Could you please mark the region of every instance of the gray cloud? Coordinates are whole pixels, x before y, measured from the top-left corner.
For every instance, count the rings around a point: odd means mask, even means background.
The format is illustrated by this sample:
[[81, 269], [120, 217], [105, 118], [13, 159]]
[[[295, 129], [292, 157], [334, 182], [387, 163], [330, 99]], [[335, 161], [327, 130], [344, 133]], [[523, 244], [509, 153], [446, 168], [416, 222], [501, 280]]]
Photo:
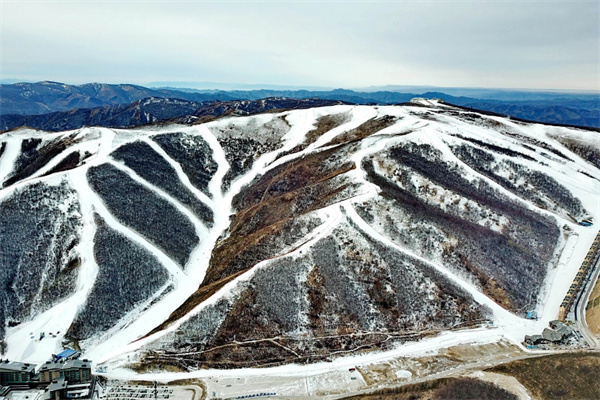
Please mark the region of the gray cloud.
[[426, 84], [444, 86], [463, 86], [598, 89], [599, 3], [595, 1], [566, 2], [458, 1], [408, 2], [401, 1], [329, 2], [116, 2], [112, 1], [12, 2], [5, 0], [2, 5], [2, 78], [50, 79], [75, 83], [94, 81], [142, 83], [152, 81], [209, 81], [350, 87], [389, 84]]

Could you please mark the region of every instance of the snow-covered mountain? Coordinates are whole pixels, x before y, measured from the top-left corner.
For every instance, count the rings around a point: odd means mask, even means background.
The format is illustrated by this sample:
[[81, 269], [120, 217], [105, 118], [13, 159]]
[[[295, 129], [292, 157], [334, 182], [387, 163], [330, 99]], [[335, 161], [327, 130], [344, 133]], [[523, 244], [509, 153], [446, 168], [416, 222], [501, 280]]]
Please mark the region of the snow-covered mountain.
[[173, 98], [151, 97], [135, 101], [129, 104], [114, 104], [93, 108], [79, 108], [66, 111], [60, 111], [44, 114], [31, 115], [11, 114], [0, 115], [0, 131], [10, 130], [20, 127], [27, 127], [42, 130], [56, 132], [70, 130], [92, 126], [99, 127], [122, 128], [138, 127], [144, 124], [204, 123], [225, 116], [238, 116], [294, 109], [299, 109], [348, 104], [341, 101], [316, 99], [294, 99], [277, 97], [254, 100], [211, 101], [197, 102]]
[[[462, 110], [433, 101], [422, 100], [408, 106], [335, 106], [222, 119], [199, 125], [174, 125], [133, 129], [86, 128], [57, 133], [21, 129], [0, 135], [0, 273], [0, 329], [5, 357], [40, 363], [64, 346], [80, 346], [88, 359], [143, 371], [161, 366], [183, 371], [205, 368], [230, 368], [311, 362], [377, 350], [387, 350], [452, 330], [457, 337], [477, 331], [481, 337], [502, 337], [520, 343], [525, 333], [538, 333], [558, 312], [558, 308], [595, 235], [600, 213], [600, 146], [597, 132], [517, 122]], [[524, 320], [526, 311], [537, 310], [539, 321]], [[580, 221], [592, 221], [593, 227], [580, 226]]]

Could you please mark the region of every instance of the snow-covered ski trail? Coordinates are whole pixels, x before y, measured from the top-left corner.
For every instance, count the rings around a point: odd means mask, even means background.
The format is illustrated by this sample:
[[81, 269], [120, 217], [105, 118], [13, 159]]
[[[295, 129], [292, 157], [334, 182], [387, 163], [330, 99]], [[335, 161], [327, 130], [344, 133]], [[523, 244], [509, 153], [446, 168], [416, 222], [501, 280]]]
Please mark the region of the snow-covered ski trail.
[[[205, 277], [208, 267], [213, 248], [221, 234], [229, 226], [229, 216], [221, 190], [221, 186], [223, 178], [230, 167], [227, 161], [223, 150], [214, 136], [203, 124], [199, 126], [183, 130], [182, 131], [189, 134], [201, 136], [209, 146], [212, 151], [213, 160], [217, 163], [217, 170], [211, 179], [208, 185], [208, 190], [211, 195], [210, 202], [213, 213], [213, 226], [209, 228], [206, 235], [196, 248], [190, 253], [189, 260], [186, 266], [186, 270], [188, 274], [196, 283], [196, 289]], [[182, 181], [188, 187], [193, 186], [186, 175], [187, 182]], [[203, 194], [207, 198], [209, 197]]]
[[308, 235], [311, 238], [299, 244], [291, 251], [278, 256], [261, 261], [244, 273], [229, 282], [209, 298], [197, 306], [185, 315], [164, 329], [149, 336], [122, 346], [103, 356], [96, 357], [97, 363], [101, 363], [106, 362], [119, 364], [119, 360], [125, 356], [141, 347], [158, 339], [169, 333], [176, 331], [181, 325], [197, 314], [208, 306], [214, 304], [219, 300], [225, 297], [232, 296], [242, 282], [248, 282], [256, 273], [259, 269], [263, 268], [272, 263], [283, 258], [294, 257], [304, 254], [307, 250], [324, 237], [332, 232], [343, 219], [343, 215], [336, 204], [318, 211], [318, 215], [325, 221], [318, 226]]
[[206, 194], [201, 191], [192, 184], [191, 183], [188, 176], [183, 170], [180, 164], [173, 159], [155, 142], [149, 138], [140, 139], [147, 144], [162, 157], [165, 161], [169, 163], [176, 172], [179, 179], [184, 186], [191, 192], [195, 195], [198, 200], [202, 202], [206, 205], [212, 208], [215, 206], [213, 199], [209, 198]]
[[[226, 205], [230, 204], [232, 196], [228, 199], [224, 199], [221, 190], [222, 180], [229, 168], [224, 152], [213, 134], [204, 125], [197, 127], [182, 129], [184, 133], [200, 135], [213, 151], [213, 158], [217, 164], [217, 170], [209, 183], [210, 199], [203, 193], [194, 188], [194, 193], [200, 198], [206, 199], [208, 204], [213, 205], [214, 222], [213, 227], [207, 230], [205, 235], [198, 246], [191, 253], [186, 268], [186, 276], [176, 280], [175, 290], [168, 294], [139, 318], [134, 321], [121, 331], [115, 332], [110, 341], [111, 345], [103, 343], [95, 345], [87, 355], [100, 362], [138, 348], [149, 341], [148, 337], [138, 340], [166, 319], [173, 311], [196, 291], [203, 279], [216, 241], [229, 224], [229, 214]], [[166, 158], [164, 152], [159, 146], [149, 139], [143, 140], [147, 142], [175, 168], [181, 180], [190, 190], [193, 186], [182, 170], [180, 165], [170, 158]], [[152, 338], [159, 337], [169, 332], [165, 330], [153, 335]], [[184, 320], [179, 320], [175, 326], [179, 326]], [[147, 317], [152, 314], [152, 318]]]
[[123, 163], [113, 160], [107, 161], [107, 163], [126, 173], [131, 179], [150, 190], [154, 193], [168, 202], [172, 205], [191, 222], [194, 226], [196, 234], [201, 241], [205, 239], [208, 234], [208, 227], [188, 208], [166, 191], [141, 177], [135, 171], [128, 167]]
[[542, 330], [547, 325], [548, 321], [533, 321], [518, 317], [503, 308], [490, 298], [485, 295], [476, 288], [472, 283], [453, 273], [445, 267], [424, 258], [407, 249], [399, 246], [378, 232], [363, 220], [356, 212], [353, 207], [343, 207], [349, 217], [360, 229], [373, 238], [397, 250], [434, 268], [455, 284], [470, 294], [477, 303], [487, 306], [493, 312], [496, 324], [503, 331], [503, 335], [508, 337], [517, 344], [521, 342], [525, 334], [530, 334]]
[[14, 169], [14, 165], [16, 161], [20, 154], [21, 140], [17, 137], [15, 137], [9, 134], [3, 142], [6, 143], [4, 151], [0, 160], [0, 184], [6, 180]]
[[[98, 272], [98, 268], [93, 255], [93, 240], [96, 230], [93, 207], [86, 196], [78, 196], [82, 218], [82, 229], [80, 233], [80, 241], [76, 248], [81, 260], [75, 291], [67, 298], [25, 324], [19, 325], [16, 330], [9, 332], [6, 339], [8, 346], [8, 358], [41, 363], [48, 359], [51, 355], [62, 349], [62, 342], [67, 331], [75, 317], [78, 310], [86, 301], [89, 293], [93, 286]], [[72, 187], [76, 188], [81, 187], [81, 174], [72, 174], [69, 180]], [[40, 332], [48, 333], [43, 341], [37, 340]], [[23, 339], [31, 336], [27, 332], [33, 333], [34, 339]], [[50, 336], [51, 331], [56, 336]]]
[[[304, 366], [286, 366], [257, 371], [245, 370], [219, 371], [222, 375], [257, 376], [286, 372], [305, 374], [309, 371], [380, 360], [467, 343], [498, 342], [504, 337], [518, 344], [525, 334], [538, 334], [556, 314], [559, 305], [581, 261], [582, 249], [590, 244], [595, 233], [519, 197], [465, 164], [453, 154], [449, 144], [463, 139], [452, 135], [483, 136], [502, 146], [517, 150], [516, 139], [482, 126], [474, 127], [457, 118], [438, 113], [438, 121], [420, 119], [402, 107], [334, 106], [330, 112], [324, 109], [288, 111], [277, 115], [284, 115], [292, 127], [282, 138], [283, 146], [256, 159], [251, 169], [234, 180], [226, 194], [221, 191], [223, 179], [230, 167], [218, 139], [205, 124], [191, 127], [177, 127], [176, 131], [201, 136], [210, 147], [218, 169], [208, 184], [208, 195], [192, 185], [180, 164], [173, 159], [152, 139], [152, 135], [174, 132], [173, 126], [153, 130], [117, 131], [104, 128], [98, 129], [99, 135], [65, 150], [26, 180], [0, 191], [0, 200], [19, 188], [42, 179], [41, 175], [60, 162], [70, 151], [91, 149], [92, 155], [83, 166], [60, 174], [68, 178], [80, 197], [83, 222], [82, 241], [77, 247], [83, 259], [76, 292], [69, 298], [27, 323], [8, 331], [10, 358], [45, 361], [51, 353], [60, 350], [60, 337], [37, 344], [24, 340], [30, 331], [40, 330], [65, 332], [93, 285], [98, 269], [93, 257], [94, 212], [98, 213], [108, 225], [152, 253], [172, 275], [172, 279], [139, 308], [132, 311], [102, 336], [83, 342], [85, 357], [114, 366], [126, 364], [126, 355], [176, 329], [207, 306], [225, 297], [234, 295], [260, 269], [280, 258], [300, 256], [329, 234], [346, 218], [367, 235], [434, 268], [473, 297], [475, 301], [490, 308], [494, 315], [494, 327], [478, 328], [446, 333], [402, 345], [394, 350], [335, 359], [332, 363], [321, 363]], [[364, 158], [381, 151], [390, 145], [412, 139], [428, 142], [444, 153], [444, 158], [465, 168], [470, 179], [482, 179], [505, 195], [539, 214], [557, 218], [560, 225], [568, 224], [573, 233], [566, 241], [555, 268], [550, 269], [538, 300], [538, 321], [524, 320], [504, 309], [484, 294], [467, 278], [439, 263], [430, 261], [399, 245], [360, 217], [354, 206], [377, 195], [379, 188], [367, 180], [360, 164]], [[164, 330], [135, 342], [162, 322], [198, 288], [206, 273], [215, 243], [229, 226], [233, 198], [258, 177], [281, 164], [327, 148], [325, 144], [340, 134], [381, 115], [393, 114], [402, 118], [386, 129], [362, 140], [359, 149], [350, 156], [357, 168], [345, 174], [363, 186], [357, 195], [315, 212], [323, 221], [288, 253], [259, 263], [227, 284], [206, 301]], [[202, 230], [202, 239], [192, 252], [184, 271], [162, 251], [138, 233], [116, 219], [90, 186], [86, 176], [87, 168], [107, 162], [117, 166], [131, 177], [171, 203], [193, 223], [198, 234]], [[201, 201], [213, 210], [215, 220], [212, 229], [205, 226], [186, 206], [121, 163], [113, 160], [110, 155], [118, 146], [137, 140], [147, 143], [174, 168], [180, 181]], [[568, 162], [544, 158], [544, 172], [553, 177], [579, 197], [597, 222], [600, 216], [599, 182], [576, 174], [583, 160], [564, 147], [558, 149], [576, 161]], [[320, 115], [340, 111], [350, 113], [350, 120], [326, 133], [303, 150], [278, 158], [283, 153], [302, 143]], [[20, 138], [5, 136], [7, 147], [0, 160], [0, 182], [10, 174], [20, 153]], [[180, 374], [144, 374], [159, 380], [212, 375], [209, 370]], [[538, 161], [525, 160], [524, 165], [540, 169], [544, 148], [535, 146], [539, 152], [518, 148]], [[433, 112], [442, 105], [432, 103], [430, 108], [413, 107], [417, 113]], [[154, 304], [148, 306], [171, 283], [175, 288]], [[440, 118], [455, 120], [448, 130], [439, 122]], [[533, 137], [532, 131], [515, 125], [524, 136]], [[583, 169], [593, 176], [598, 170], [587, 164]], [[115, 370], [110, 373], [122, 378], [130, 372]], [[66, 327], [52, 324], [59, 316]], [[553, 169], [562, 171], [559, 179]], [[403, 137], [397, 131], [409, 133]]]
[[423, 135], [429, 139], [429, 143], [439, 150], [444, 154], [445, 160], [450, 160], [464, 169], [469, 172], [469, 179], [480, 179], [486, 182], [491, 187], [495, 189], [502, 194], [507, 197], [530, 210], [534, 211], [535, 213], [558, 219], [563, 223], [567, 223], [571, 225], [575, 225], [574, 221], [566, 219], [562, 216], [542, 208], [537, 205], [518, 196], [507, 189], [495, 181], [475, 170], [456, 156], [452, 151], [444, 139], [440, 137], [440, 133], [434, 130], [424, 130]]

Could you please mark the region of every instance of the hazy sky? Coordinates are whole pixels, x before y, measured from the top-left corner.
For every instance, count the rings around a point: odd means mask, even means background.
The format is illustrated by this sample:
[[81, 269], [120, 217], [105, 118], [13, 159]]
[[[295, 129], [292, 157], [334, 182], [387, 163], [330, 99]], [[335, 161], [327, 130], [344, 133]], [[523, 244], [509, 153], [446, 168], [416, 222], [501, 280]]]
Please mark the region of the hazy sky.
[[511, 87], [555, 89], [599, 89], [599, 1], [359, 1], [128, 1], [20, 1], [1, 0], [1, 79], [52, 80], [70, 83], [98, 82], [143, 84], [154, 81], [202, 81], [325, 86], [346, 88], [388, 84], [478, 87]]

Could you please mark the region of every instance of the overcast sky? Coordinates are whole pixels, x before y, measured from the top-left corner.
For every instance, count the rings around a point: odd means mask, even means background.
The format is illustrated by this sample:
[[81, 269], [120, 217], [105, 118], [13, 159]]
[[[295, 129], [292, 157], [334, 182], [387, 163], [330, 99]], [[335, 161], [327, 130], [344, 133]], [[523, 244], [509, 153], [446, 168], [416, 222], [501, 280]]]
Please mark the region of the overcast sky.
[[142, 84], [155, 81], [206, 81], [356, 88], [373, 85], [419, 85], [556, 89], [599, 89], [599, 1], [381, 1], [240, 1], [236, 2], [168, 1], [20, 1], [1, 0], [1, 77], [29, 80], [54, 80], [69, 83], [101, 82]]

